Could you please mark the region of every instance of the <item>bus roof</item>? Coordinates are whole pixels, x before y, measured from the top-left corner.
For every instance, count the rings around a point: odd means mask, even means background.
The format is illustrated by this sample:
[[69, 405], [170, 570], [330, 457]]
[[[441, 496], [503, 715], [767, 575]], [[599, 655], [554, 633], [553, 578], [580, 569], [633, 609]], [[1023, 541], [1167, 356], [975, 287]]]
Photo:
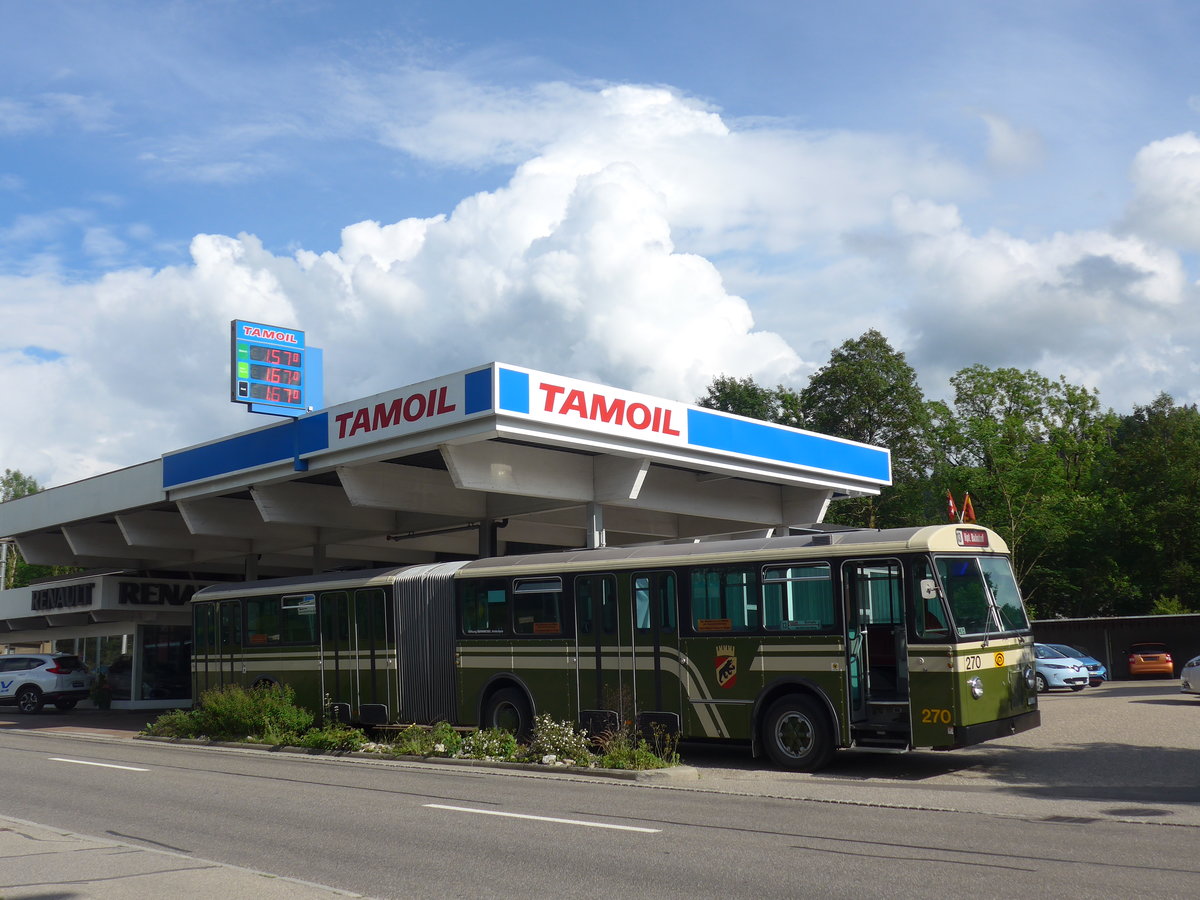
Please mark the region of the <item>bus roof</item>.
[[837, 531], [776, 537], [592, 549], [489, 558], [463, 562], [452, 562], [322, 574], [215, 585], [195, 593], [193, 601], [210, 600], [220, 596], [277, 593], [292, 588], [310, 590], [333, 590], [349, 586], [387, 585], [400, 578], [417, 577], [437, 571], [475, 577], [537, 573], [560, 569], [591, 571], [667, 565], [732, 562], [750, 552], [760, 559], [794, 559], [908, 552], [971, 552], [1007, 554], [1008, 546], [1000, 536], [986, 527], [949, 524], [898, 529]]

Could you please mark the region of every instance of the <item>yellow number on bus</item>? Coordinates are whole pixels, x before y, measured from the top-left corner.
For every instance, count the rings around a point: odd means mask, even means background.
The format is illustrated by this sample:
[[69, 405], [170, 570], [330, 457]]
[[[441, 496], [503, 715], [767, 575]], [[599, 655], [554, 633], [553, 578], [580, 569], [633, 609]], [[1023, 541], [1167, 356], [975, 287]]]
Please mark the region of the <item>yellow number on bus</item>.
[[952, 717], [950, 709], [928, 708], [921, 709], [921, 720], [922, 724], [952, 724]]

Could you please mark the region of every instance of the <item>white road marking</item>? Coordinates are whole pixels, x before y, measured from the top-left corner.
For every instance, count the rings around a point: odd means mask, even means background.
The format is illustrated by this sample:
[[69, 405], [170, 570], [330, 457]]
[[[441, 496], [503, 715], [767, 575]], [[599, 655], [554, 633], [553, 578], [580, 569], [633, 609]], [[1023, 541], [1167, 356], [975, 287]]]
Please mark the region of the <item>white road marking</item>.
[[506, 812], [462, 807], [438, 804], [423, 804], [428, 808], [438, 809], [504, 817], [597, 828], [645, 833], [660, 833], [661, 829], [648, 828], [596, 822]]
[[73, 759], [53, 757], [49, 760], [85, 765], [141, 772], [146, 772], [150, 769], [135, 767]]

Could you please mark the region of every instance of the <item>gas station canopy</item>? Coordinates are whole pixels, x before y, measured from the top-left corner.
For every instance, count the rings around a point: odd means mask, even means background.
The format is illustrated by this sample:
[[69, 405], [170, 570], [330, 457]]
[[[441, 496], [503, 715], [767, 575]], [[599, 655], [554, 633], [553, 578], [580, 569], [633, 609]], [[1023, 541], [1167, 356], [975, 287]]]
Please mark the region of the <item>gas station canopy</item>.
[[0, 504], [0, 536], [12, 537], [27, 563], [177, 574], [190, 578], [266, 577], [556, 549], [683, 541], [809, 526], [822, 520], [831, 497], [877, 494], [892, 478], [888, 450], [506, 364], [491, 363], [164, 455], [159, 459]]

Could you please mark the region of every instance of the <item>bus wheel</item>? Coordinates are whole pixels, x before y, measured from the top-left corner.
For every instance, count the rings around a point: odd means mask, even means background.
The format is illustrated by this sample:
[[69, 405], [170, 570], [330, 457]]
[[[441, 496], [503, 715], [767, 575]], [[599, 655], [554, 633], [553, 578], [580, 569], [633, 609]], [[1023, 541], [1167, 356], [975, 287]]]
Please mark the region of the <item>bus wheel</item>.
[[532, 733], [533, 717], [529, 702], [521, 690], [514, 688], [505, 688], [496, 692], [489, 697], [486, 703], [483, 716], [483, 727], [505, 730], [515, 735], [518, 740], [527, 741]]
[[764, 741], [769, 756], [778, 766], [801, 771], [814, 771], [824, 766], [832, 756], [834, 749], [833, 737], [828, 720], [823, 711], [813, 699], [800, 695], [789, 695], [774, 702], [768, 709], [763, 721]]

